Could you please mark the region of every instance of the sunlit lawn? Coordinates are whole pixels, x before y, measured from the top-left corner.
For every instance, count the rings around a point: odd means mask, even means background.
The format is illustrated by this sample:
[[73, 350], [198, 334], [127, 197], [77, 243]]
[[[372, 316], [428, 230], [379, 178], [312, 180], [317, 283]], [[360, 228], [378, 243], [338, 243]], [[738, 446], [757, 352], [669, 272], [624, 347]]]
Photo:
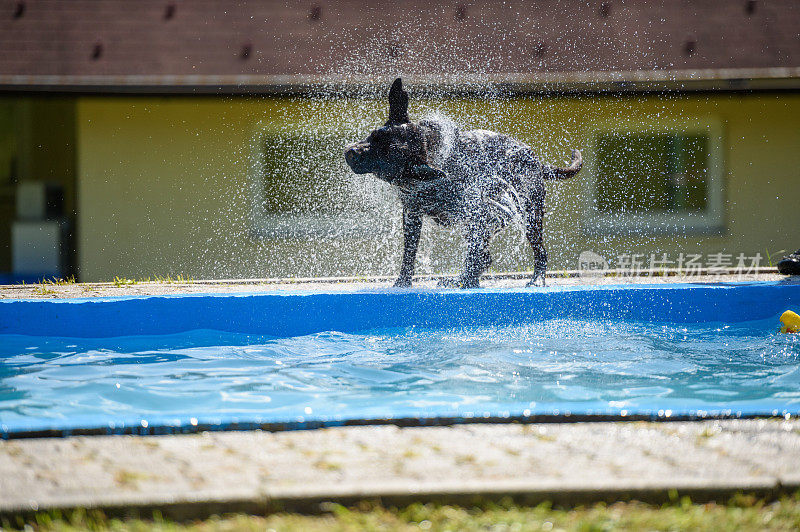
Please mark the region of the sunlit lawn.
[[[548, 503], [529, 508], [508, 503], [488, 503], [474, 507], [466, 507], [416, 504], [401, 508], [389, 508], [364, 503], [358, 508], [331, 507], [331, 512], [320, 515], [276, 514], [267, 516], [233, 515], [180, 523], [159, 518], [144, 520], [106, 519], [102, 514], [77, 511], [62, 517], [54, 514], [40, 514], [26, 524], [34, 530], [53, 531], [91, 530], [222, 531], [242, 531], [401, 530], [491, 530], [502, 531], [566, 530], [585, 531], [621, 530], [800, 530], [800, 495], [769, 502], [748, 496], [740, 496], [725, 504], [695, 504], [686, 498], [662, 506], [652, 505], [637, 502], [595, 505], [570, 509], [552, 508]], [[14, 526], [25, 525], [21, 521]]]

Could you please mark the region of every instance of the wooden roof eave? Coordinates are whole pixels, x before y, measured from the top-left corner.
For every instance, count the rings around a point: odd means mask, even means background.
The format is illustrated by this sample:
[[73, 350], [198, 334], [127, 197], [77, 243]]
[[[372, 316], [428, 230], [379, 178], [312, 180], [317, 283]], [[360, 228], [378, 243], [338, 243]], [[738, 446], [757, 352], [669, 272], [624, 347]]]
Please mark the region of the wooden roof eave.
[[[555, 95], [690, 92], [800, 91], [800, 67], [779, 67], [777, 68], [678, 70], [513, 73], [477, 75], [413, 75], [404, 77], [405, 84], [421, 94], [443, 97], [486, 95], [487, 89], [498, 96], [537, 94]], [[361, 96], [370, 97], [384, 94], [389, 77], [286, 75], [112, 75], [83, 76], [65, 75], [0, 75], [0, 93], [53, 94], [141, 95], [335, 96]]]

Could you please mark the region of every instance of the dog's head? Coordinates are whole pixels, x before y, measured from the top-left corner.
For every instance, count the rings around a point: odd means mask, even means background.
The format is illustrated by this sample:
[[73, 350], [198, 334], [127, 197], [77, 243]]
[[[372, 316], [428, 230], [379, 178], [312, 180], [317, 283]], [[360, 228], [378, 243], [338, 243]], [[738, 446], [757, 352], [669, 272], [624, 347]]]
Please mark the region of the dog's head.
[[389, 94], [389, 118], [385, 125], [372, 131], [365, 140], [349, 145], [345, 148], [345, 159], [352, 170], [358, 174], [372, 173], [391, 184], [404, 179], [413, 179], [428, 180], [443, 177], [444, 173], [430, 164], [428, 153], [436, 141], [437, 135], [432, 128], [411, 122], [408, 115], [408, 94], [403, 88], [401, 78], [397, 78], [392, 85]]

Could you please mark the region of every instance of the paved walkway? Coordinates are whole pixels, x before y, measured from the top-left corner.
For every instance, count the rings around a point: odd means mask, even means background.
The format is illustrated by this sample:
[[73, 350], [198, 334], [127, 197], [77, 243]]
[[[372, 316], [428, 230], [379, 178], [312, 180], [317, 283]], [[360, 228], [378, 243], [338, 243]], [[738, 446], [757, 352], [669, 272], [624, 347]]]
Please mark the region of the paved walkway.
[[667, 500], [672, 489], [697, 499], [724, 497], [740, 490], [769, 495], [800, 489], [800, 424], [798, 420], [771, 419], [688, 422], [651, 422], [459, 425], [451, 427], [401, 428], [390, 426], [354, 427], [273, 433], [263, 432], [216, 432], [187, 435], [151, 436], [106, 436], [0, 441], [0, 515], [55, 508], [100, 507], [114, 512], [159, 509], [174, 517], [202, 516], [218, 512], [240, 511], [263, 512], [271, 509], [316, 510], [323, 501], [353, 502], [360, 499], [382, 498], [388, 504], [427, 500], [463, 502], [476, 495], [495, 497], [510, 495], [527, 504], [545, 500], [572, 503], [633, 497], [648, 500]]

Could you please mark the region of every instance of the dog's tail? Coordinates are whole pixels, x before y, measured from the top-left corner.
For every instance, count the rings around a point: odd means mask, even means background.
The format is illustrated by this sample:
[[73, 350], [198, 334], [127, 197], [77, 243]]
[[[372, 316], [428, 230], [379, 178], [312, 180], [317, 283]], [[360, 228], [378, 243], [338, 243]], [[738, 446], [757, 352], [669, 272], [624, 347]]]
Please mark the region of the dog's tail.
[[575, 148], [572, 152], [572, 159], [571, 163], [568, 167], [563, 168], [545, 165], [544, 179], [549, 180], [566, 180], [576, 175], [582, 169], [582, 156], [580, 151]]

